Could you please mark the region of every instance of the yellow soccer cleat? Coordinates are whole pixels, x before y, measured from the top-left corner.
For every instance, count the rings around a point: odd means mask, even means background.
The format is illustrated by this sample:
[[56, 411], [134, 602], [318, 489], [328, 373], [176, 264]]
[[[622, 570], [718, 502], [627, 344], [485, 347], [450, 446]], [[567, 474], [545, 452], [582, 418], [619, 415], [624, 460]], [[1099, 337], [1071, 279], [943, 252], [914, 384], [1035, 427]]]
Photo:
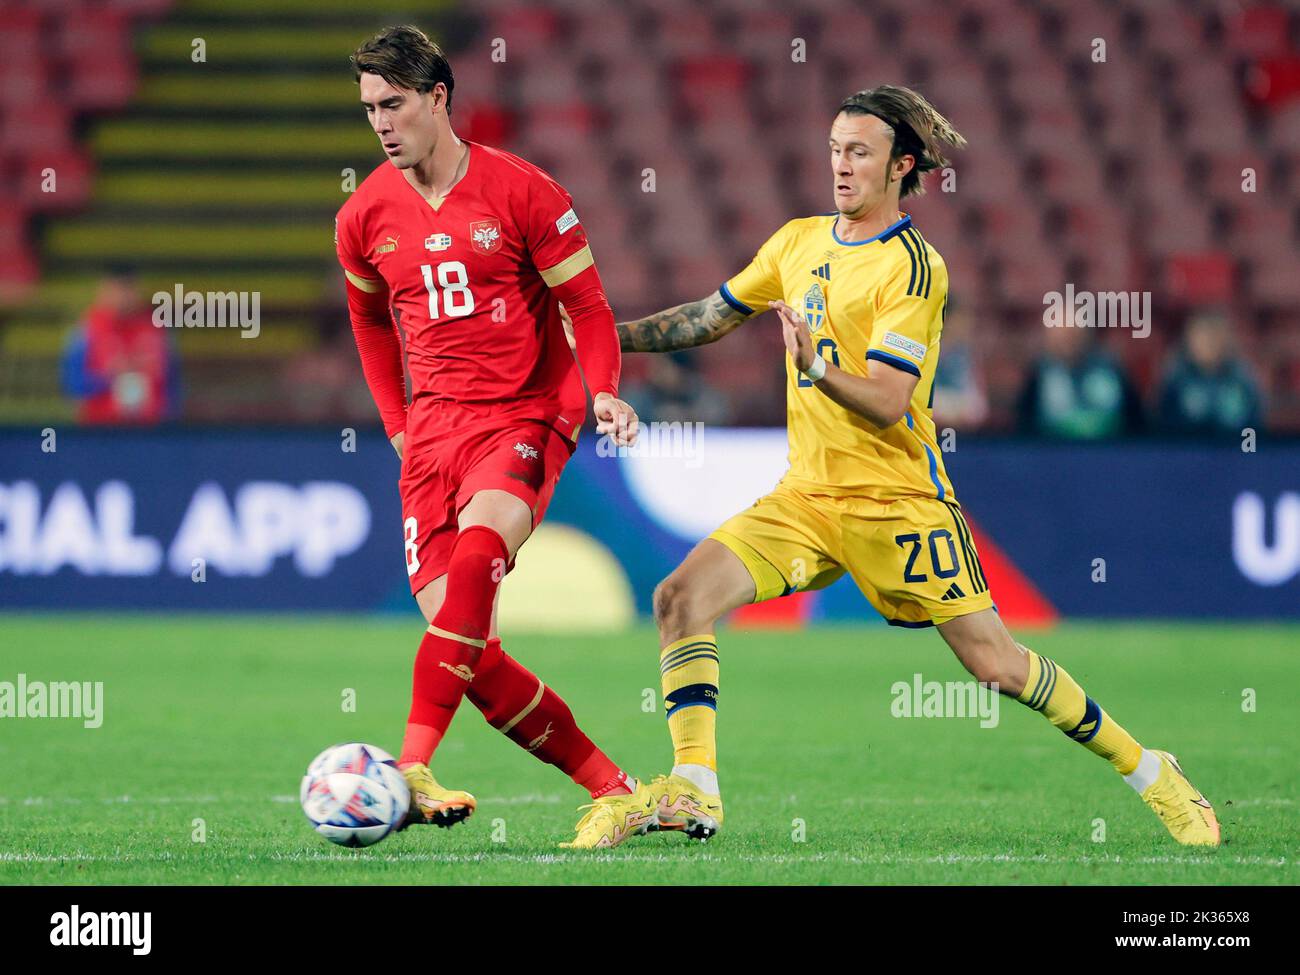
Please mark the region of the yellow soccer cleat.
[[1142, 793], [1142, 800], [1155, 811], [1174, 839], [1185, 845], [1219, 846], [1220, 840], [1220, 827], [1211, 805], [1186, 777], [1174, 756], [1168, 752], [1153, 750], [1161, 761], [1161, 768], [1156, 781]]
[[560, 844], [562, 848], [579, 849], [613, 848], [632, 836], [645, 834], [655, 824], [655, 798], [649, 787], [639, 781], [634, 793], [602, 797], [581, 808], [588, 810], [576, 826], [576, 837], [570, 842]]
[[442, 788], [434, 779], [428, 766], [424, 764], [414, 764], [401, 769], [410, 790], [410, 805], [403, 828], [410, 825], [430, 824], [446, 828], [462, 821], [472, 815], [476, 807], [476, 799], [467, 792]]
[[703, 793], [694, 783], [681, 775], [659, 775], [650, 785], [656, 801], [657, 819], [657, 829], [681, 831], [688, 837], [702, 841], [708, 840], [720, 830], [723, 820], [723, 808], [720, 796]]

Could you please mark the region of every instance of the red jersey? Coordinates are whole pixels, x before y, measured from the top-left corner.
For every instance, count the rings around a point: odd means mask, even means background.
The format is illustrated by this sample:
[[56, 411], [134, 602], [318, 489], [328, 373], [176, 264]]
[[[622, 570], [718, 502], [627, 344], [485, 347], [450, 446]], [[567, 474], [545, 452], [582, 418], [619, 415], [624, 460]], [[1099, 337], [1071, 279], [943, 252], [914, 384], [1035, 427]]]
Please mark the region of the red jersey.
[[592, 254], [568, 193], [543, 170], [505, 151], [463, 140], [469, 148], [465, 174], [437, 204], [429, 202], [389, 161], [379, 165], [340, 209], [335, 226], [338, 257], [351, 284], [365, 292], [387, 291], [405, 337], [412, 384], [411, 413], [416, 413], [421, 401], [520, 406], [548, 416], [561, 416], [576, 430], [585, 412], [585, 398], [575, 359], [566, 339], [555, 296], [548, 292], [593, 266]]

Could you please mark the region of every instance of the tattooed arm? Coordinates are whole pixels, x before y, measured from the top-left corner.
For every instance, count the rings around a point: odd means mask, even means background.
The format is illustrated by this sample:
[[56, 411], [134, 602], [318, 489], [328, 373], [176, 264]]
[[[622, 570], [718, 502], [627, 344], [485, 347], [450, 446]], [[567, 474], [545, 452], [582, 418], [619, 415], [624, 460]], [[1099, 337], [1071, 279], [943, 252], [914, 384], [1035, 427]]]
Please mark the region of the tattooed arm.
[[735, 328], [749, 317], [732, 307], [719, 291], [706, 298], [677, 306], [635, 321], [616, 324], [622, 350], [626, 352], [664, 352], [693, 347], [714, 342]]

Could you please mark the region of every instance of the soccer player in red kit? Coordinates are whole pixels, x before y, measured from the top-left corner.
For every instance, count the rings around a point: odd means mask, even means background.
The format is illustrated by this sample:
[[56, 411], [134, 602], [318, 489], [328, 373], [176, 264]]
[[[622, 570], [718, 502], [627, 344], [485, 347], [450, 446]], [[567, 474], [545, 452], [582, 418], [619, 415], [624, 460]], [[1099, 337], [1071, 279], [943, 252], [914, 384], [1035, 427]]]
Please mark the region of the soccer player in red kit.
[[[568, 847], [611, 847], [654, 824], [654, 806], [647, 786], [630, 777], [583, 734], [562, 698], [503, 650], [494, 629], [498, 584], [544, 513], [562, 469], [572, 453], [587, 405], [578, 363], [592, 394], [597, 430], [623, 445], [635, 439], [636, 415], [617, 395], [621, 355], [613, 317], [570, 196], [542, 170], [508, 153], [456, 137], [450, 125], [453, 73], [440, 48], [414, 27], [387, 28], [359, 48], [352, 57], [362, 104], [389, 160], [375, 169], [340, 210], [336, 222], [338, 257], [345, 271], [350, 316], [364, 372], [387, 433], [403, 462], [400, 483], [407, 569], [413, 593], [429, 625], [416, 655], [411, 708], [399, 762], [413, 794], [408, 821], [450, 826], [472, 814], [476, 802], [469, 793], [441, 788], [427, 767], [463, 696], [469, 698], [495, 728], [587, 789], [594, 800]], [[405, 338], [413, 389], [407, 405], [401, 343], [393, 312]], [[570, 350], [556, 303], [562, 302], [571, 320], [577, 350]]]

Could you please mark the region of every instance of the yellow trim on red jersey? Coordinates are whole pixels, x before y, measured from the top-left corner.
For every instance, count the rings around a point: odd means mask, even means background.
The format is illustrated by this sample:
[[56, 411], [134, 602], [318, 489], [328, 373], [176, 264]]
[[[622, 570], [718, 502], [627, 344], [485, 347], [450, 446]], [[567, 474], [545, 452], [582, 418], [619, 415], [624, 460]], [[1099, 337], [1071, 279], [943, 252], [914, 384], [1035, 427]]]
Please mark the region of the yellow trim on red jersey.
[[370, 279], [359, 276], [348, 270], [344, 269], [347, 280], [360, 290], [367, 293], [379, 293], [387, 289], [386, 283], [381, 279]]
[[588, 244], [569, 257], [550, 268], [538, 271], [546, 285], [551, 288], [555, 288], [571, 279], [594, 264], [594, 259]]

